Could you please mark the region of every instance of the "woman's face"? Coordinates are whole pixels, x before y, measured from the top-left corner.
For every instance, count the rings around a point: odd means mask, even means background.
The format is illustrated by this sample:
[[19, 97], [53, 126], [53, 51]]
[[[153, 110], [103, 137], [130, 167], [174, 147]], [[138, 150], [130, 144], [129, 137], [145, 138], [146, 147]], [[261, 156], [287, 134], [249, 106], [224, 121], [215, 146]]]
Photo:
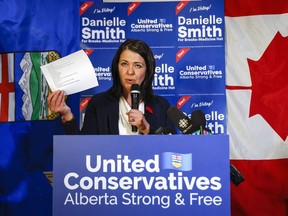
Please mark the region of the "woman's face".
[[122, 85], [124, 92], [124, 94], [130, 94], [130, 89], [132, 84], [139, 84], [139, 87], [143, 81], [145, 77], [146, 71], [146, 64], [144, 58], [143, 58], [137, 53], [130, 50], [126, 49], [120, 56], [118, 67], [121, 85]]

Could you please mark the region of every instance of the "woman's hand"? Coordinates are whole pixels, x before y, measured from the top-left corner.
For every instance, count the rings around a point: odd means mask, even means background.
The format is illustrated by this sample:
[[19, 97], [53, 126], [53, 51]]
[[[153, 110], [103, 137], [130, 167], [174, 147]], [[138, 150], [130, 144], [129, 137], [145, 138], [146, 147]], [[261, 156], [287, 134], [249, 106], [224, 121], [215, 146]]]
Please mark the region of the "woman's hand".
[[128, 120], [131, 125], [136, 126], [141, 133], [145, 134], [149, 134], [150, 129], [150, 125], [146, 120], [144, 114], [140, 111], [136, 109], [132, 109], [127, 113], [128, 117]]
[[73, 114], [71, 111], [70, 107], [66, 104], [65, 99], [64, 91], [63, 90], [59, 90], [49, 94], [47, 99], [48, 105], [48, 106], [52, 112], [59, 113], [61, 116], [62, 114], [62, 119], [65, 121], [69, 121], [73, 119]]

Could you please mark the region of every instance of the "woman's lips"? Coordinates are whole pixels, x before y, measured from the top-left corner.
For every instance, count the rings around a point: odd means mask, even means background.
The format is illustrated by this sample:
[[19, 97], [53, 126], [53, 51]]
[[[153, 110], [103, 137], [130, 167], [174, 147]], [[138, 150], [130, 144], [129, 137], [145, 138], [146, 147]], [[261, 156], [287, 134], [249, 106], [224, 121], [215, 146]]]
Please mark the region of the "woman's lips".
[[126, 79], [126, 82], [130, 84], [134, 84], [136, 82], [132, 79]]

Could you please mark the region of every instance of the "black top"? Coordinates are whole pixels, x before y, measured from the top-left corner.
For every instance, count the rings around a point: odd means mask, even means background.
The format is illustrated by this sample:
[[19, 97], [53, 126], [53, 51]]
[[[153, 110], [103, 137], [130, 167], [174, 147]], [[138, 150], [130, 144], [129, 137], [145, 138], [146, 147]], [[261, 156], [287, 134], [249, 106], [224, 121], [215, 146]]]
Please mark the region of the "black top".
[[[107, 91], [94, 95], [90, 100], [86, 109], [84, 121], [82, 129], [80, 131], [77, 122], [75, 119], [68, 123], [64, 125], [65, 134], [94, 134], [98, 135], [113, 134], [119, 134], [118, 122], [119, 120], [119, 99], [114, 97]], [[176, 132], [173, 124], [168, 117], [166, 112], [170, 106], [169, 102], [163, 97], [155, 95], [149, 103], [144, 104], [145, 110], [145, 117], [147, 121], [150, 125], [150, 134], [154, 134], [154, 131], [161, 127], [169, 128]]]

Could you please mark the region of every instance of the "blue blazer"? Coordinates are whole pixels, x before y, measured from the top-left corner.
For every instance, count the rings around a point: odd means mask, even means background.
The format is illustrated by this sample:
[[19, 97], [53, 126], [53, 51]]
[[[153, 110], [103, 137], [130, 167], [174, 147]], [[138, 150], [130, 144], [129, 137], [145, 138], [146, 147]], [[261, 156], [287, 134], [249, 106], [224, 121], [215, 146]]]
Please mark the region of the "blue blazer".
[[[65, 134], [97, 134], [101, 135], [110, 134], [119, 134], [118, 124], [119, 116], [119, 99], [111, 95], [108, 90], [107, 91], [94, 95], [89, 102], [85, 112], [85, 116], [82, 129], [80, 131], [78, 124], [76, 120], [71, 121], [64, 125]], [[173, 124], [168, 117], [166, 112], [170, 106], [168, 100], [161, 96], [155, 95], [149, 103], [144, 104], [145, 110], [145, 117], [147, 121], [150, 125], [150, 134], [153, 134], [155, 130], [161, 127], [170, 128], [175, 134], [175, 128]]]

